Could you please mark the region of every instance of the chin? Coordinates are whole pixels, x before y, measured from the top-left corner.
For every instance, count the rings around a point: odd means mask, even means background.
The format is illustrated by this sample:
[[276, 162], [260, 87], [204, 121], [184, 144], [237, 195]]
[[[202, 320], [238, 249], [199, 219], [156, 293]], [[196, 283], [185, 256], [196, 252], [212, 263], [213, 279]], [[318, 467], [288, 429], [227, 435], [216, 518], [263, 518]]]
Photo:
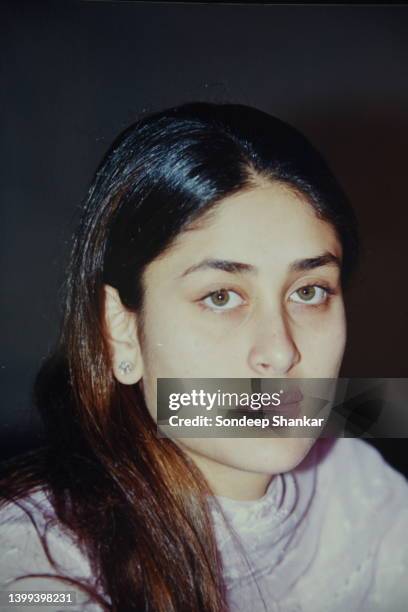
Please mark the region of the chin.
[[284, 444], [289, 442], [285, 450], [281, 453], [282, 455], [280, 465], [279, 473], [287, 472], [297, 467], [308, 454], [311, 449], [316, 442], [316, 438], [288, 438], [282, 441]]
[[253, 453], [250, 461], [246, 460], [245, 465], [238, 466], [242, 469], [261, 473], [274, 474], [289, 472], [298, 466], [307, 455], [316, 442], [316, 438], [285, 438], [269, 440], [269, 445], [260, 444], [256, 452]]
[[[316, 441], [316, 438], [275, 438], [263, 439], [251, 438], [249, 445], [247, 440], [237, 448], [231, 448], [226, 452], [222, 458], [217, 458], [220, 462], [240, 470], [262, 474], [280, 474], [285, 472], [289, 472], [299, 465], [306, 456]], [[235, 443], [239, 440], [235, 439]]]

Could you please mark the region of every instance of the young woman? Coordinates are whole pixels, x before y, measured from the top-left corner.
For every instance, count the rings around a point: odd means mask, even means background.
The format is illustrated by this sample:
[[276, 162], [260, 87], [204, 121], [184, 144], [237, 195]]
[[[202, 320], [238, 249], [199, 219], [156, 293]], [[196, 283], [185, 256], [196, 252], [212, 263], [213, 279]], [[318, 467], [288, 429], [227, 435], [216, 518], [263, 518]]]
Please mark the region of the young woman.
[[167, 438], [158, 436], [156, 421], [156, 383], [158, 378], [337, 378], [346, 340], [343, 289], [358, 254], [355, 218], [343, 192], [320, 155], [298, 131], [268, 114], [243, 105], [191, 103], [143, 118], [117, 138], [96, 172], [75, 238], [67, 277], [64, 320], [58, 347], [39, 372], [34, 393], [48, 434], [48, 446], [10, 466], [2, 484], [0, 579], [5, 609], [18, 607], [28, 591], [40, 593], [29, 602], [41, 610], [47, 594], [49, 609], [174, 612], [281, 611], [343, 612], [352, 610], [402, 612], [406, 601], [407, 550], [404, 544], [408, 525], [406, 481], [370, 446], [359, 439], [261, 438]]

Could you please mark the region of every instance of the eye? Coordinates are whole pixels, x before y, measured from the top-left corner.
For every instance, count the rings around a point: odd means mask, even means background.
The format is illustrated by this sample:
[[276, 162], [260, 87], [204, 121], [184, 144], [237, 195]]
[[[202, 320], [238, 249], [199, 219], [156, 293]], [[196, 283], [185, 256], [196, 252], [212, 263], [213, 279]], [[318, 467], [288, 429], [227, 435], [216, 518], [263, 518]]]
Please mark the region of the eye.
[[316, 285], [308, 285], [300, 288], [291, 294], [290, 299], [295, 302], [304, 304], [315, 305], [321, 304], [327, 301], [329, 294], [332, 293], [329, 288]]
[[213, 292], [212, 292], [207, 296], [200, 301], [204, 304], [206, 308], [208, 308], [214, 311], [230, 310], [244, 303], [244, 300], [234, 291], [222, 288]]

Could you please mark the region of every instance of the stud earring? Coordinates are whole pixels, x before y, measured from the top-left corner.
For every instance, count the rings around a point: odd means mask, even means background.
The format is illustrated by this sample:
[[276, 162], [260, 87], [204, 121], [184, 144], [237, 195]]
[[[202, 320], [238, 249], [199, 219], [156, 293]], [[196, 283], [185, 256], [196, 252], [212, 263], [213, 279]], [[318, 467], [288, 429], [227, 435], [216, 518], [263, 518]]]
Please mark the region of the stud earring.
[[125, 361], [121, 361], [118, 367], [118, 368], [121, 372], [121, 373], [126, 375], [127, 374], [131, 372], [134, 368], [134, 366], [131, 362]]

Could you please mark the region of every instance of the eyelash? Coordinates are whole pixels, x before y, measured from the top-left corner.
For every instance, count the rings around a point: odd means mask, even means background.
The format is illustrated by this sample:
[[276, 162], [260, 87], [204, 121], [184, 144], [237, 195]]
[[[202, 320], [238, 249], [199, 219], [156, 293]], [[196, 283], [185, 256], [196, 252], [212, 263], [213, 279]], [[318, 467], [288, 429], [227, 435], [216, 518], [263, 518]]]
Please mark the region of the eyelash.
[[[210, 297], [224, 291], [234, 293], [243, 299], [239, 292], [230, 287], [222, 287], [208, 293], [199, 299], [198, 302], [203, 309], [210, 312], [223, 313], [236, 310], [238, 308], [245, 305], [245, 301], [238, 306], [230, 308], [214, 307], [207, 306], [204, 301]], [[320, 289], [326, 293], [325, 299], [321, 302], [317, 304], [309, 304], [305, 301], [294, 302], [295, 304], [308, 305], [309, 308], [318, 308], [326, 304], [336, 292], [333, 288], [328, 285], [321, 283], [323, 284], [310, 284], [304, 285], [295, 290], [291, 295], [303, 289], [310, 288], [315, 288]]]

